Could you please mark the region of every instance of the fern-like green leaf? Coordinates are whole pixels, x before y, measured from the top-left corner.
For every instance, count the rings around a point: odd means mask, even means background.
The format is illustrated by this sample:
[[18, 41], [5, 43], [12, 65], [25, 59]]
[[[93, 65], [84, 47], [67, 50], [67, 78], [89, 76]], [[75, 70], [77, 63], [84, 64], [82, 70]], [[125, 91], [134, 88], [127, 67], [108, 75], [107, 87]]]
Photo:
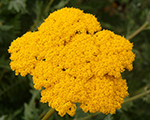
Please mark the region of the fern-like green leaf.
[[36, 90], [31, 90], [32, 96], [31, 100], [30, 100], [29, 104], [25, 103], [24, 105], [25, 111], [24, 109], [24, 114], [23, 118], [26, 120], [40, 120], [39, 113], [38, 114], [39, 111], [36, 107], [35, 101], [38, 97], [39, 100], [40, 95], [40, 91]]
[[2, 115], [0, 118], [0, 120], [6, 120], [4, 119], [8, 116], [6, 115]]
[[8, 9], [8, 10], [12, 10], [13, 9], [17, 12], [21, 12], [19, 11], [24, 12], [25, 12], [26, 8], [25, 10], [26, 6], [26, 2], [25, 4], [26, 0], [12, 0], [9, 2]]

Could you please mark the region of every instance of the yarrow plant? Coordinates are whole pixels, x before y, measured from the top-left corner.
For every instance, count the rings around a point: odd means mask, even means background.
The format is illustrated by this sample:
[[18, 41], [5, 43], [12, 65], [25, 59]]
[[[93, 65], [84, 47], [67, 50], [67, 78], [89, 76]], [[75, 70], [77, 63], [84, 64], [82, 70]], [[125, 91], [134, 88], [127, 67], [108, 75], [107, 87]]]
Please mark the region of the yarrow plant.
[[80, 10], [75, 8], [64, 8], [54, 12], [48, 16], [38, 29], [38, 31], [34, 32], [28, 32], [21, 37], [18, 38], [12, 42], [8, 50], [11, 55], [11, 61], [10, 65], [12, 70], [15, 71], [16, 75], [20, 74], [23, 76], [29, 74], [33, 76], [34, 87], [39, 90], [43, 87], [44, 88], [41, 92], [41, 102], [46, 103], [48, 102], [49, 106], [53, 108], [58, 112], [60, 116], [64, 116], [67, 112], [70, 116], [74, 116], [76, 109], [76, 103], [80, 103], [80, 107], [84, 112], [88, 112], [88, 111], [92, 113], [99, 112], [106, 114], [110, 113], [113, 114], [116, 112], [116, 109], [120, 109], [124, 98], [128, 96], [126, 80], [122, 79], [121, 74], [125, 69], [132, 70], [132, 62], [134, 61], [135, 55], [132, 51], [133, 44], [123, 37], [115, 34], [108, 30], [102, 30], [101, 25], [94, 16], [90, 14], [84, 13]]

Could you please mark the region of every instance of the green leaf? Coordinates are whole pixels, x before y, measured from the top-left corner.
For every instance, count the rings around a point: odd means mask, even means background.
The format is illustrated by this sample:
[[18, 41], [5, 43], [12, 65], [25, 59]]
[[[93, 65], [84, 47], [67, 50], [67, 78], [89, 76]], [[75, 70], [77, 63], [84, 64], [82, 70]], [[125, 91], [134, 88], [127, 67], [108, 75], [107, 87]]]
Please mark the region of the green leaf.
[[0, 120], [6, 120], [4, 119], [8, 116], [6, 115], [2, 115], [0, 118]]
[[11, 1], [10, 2], [8, 6], [8, 10], [10, 10], [14, 9], [16, 12], [25, 11], [26, 3], [25, 4], [26, 0], [13, 0]]
[[64, 117], [65, 117], [65, 120], [71, 120], [71, 119], [67, 113]]
[[4, 68], [5, 69], [10, 70], [10, 68], [9, 64], [10, 60], [5, 58], [5, 56], [2, 56], [0, 59], [0, 68]]
[[23, 107], [19, 109], [18, 109], [13, 113], [13, 117], [17, 116], [18, 115], [23, 111]]
[[0, 30], [5, 31], [7, 31], [13, 28], [13, 26], [11, 25], [0, 25]]
[[80, 104], [75, 104], [77, 105], [77, 109], [74, 117], [76, 118], [74, 119], [80, 119], [86, 117], [87, 117], [91, 118], [91, 114], [90, 116], [89, 114], [84, 112], [80, 107], [79, 109]]
[[118, 120], [130, 120], [130, 118], [124, 113], [122, 113], [120, 119]]
[[24, 117], [22, 117], [26, 120], [32, 120], [37, 119], [35, 120], [40, 120], [40, 118], [38, 114], [38, 110], [34, 108], [26, 103], [24, 105], [25, 110], [24, 111]]
[[109, 114], [103, 119], [106, 120], [113, 120], [112, 116], [113, 115]]
[[7, 116], [5, 120], [10, 120], [15, 119], [15, 117], [19, 115], [23, 110], [23, 107], [19, 108], [21, 109], [18, 109], [12, 113], [11, 113], [8, 115]]
[[26, 102], [24, 105], [25, 110], [24, 111], [24, 117], [22, 117], [26, 120], [32, 120], [37, 119], [35, 120], [40, 120], [39, 113], [38, 114], [39, 111], [36, 107], [36, 101], [35, 103], [36, 99], [39, 99], [40, 97], [40, 91], [38, 90], [34, 90], [36, 89], [29, 91], [32, 93], [32, 97], [28, 105]]
[[53, 7], [53, 9], [59, 9], [65, 6], [70, 0], [61, 0], [58, 4]]
[[29, 120], [33, 118], [34, 117], [33, 112], [35, 110], [26, 103], [24, 105], [25, 110], [24, 111], [24, 115], [25, 113], [24, 119], [27, 120], [28, 119]]
[[[122, 104], [122, 108], [120, 108], [126, 111], [133, 106], [133, 101], [130, 101]], [[126, 100], [128, 98], [127, 96]]]
[[142, 99], [148, 103], [150, 103], [150, 94], [148, 94]]

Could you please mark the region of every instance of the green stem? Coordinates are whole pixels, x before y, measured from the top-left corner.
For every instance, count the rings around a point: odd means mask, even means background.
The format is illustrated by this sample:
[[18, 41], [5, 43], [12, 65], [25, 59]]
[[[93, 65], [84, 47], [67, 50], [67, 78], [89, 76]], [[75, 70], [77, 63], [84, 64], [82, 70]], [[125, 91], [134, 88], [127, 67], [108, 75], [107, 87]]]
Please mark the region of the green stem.
[[149, 23], [147, 20], [143, 25], [132, 34], [128, 37], [125, 39], [131, 39], [143, 30]]
[[47, 120], [55, 113], [55, 109], [51, 108], [42, 119], [43, 120]]
[[44, 13], [47, 13], [54, 0], [50, 0], [47, 6], [44, 11]]
[[145, 95], [150, 93], [150, 90], [146, 91], [142, 93], [132, 97], [124, 101], [124, 103], [131, 101], [132, 101], [141, 97]]

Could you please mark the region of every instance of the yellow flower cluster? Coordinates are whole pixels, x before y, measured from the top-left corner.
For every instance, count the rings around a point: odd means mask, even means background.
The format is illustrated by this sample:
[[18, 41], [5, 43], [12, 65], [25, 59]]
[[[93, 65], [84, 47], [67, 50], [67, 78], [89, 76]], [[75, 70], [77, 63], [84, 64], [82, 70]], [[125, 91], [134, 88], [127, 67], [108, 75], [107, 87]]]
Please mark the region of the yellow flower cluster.
[[101, 112], [107, 114], [109, 113], [114, 114], [116, 111], [116, 109], [120, 109], [124, 98], [128, 96], [126, 80], [122, 80], [121, 74], [125, 69], [132, 70], [132, 64], [135, 56], [132, 51], [133, 44], [124, 38], [108, 30], [101, 30], [100, 24], [94, 16], [90, 14], [84, 13], [80, 10], [75, 8], [63, 8], [52, 13], [41, 25], [36, 32], [28, 32], [21, 37], [18, 38], [12, 42], [8, 50], [11, 55], [11, 64], [10, 62], [11, 69], [15, 71], [17, 76], [19, 73], [23, 76], [30, 74], [33, 76], [34, 88], [39, 89], [44, 88], [41, 93], [41, 102], [45, 103], [48, 102], [50, 106], [58, 111], [61, 116], [63, 116], [67, 113], [72, 116], [75, 114], [76, 108], [76, 103], [80, 103], [80, 107], [83, 111], [92, 113], [97, 112]]

